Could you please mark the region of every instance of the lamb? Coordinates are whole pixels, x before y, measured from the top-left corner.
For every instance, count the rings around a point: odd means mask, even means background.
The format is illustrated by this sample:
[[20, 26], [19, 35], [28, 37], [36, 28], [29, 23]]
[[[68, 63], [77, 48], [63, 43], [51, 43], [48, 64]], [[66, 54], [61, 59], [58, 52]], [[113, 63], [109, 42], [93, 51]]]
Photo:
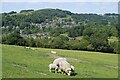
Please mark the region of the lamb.
[[58, 66], [55, 64], [49, 64], [49, 70], [50, 72], [54, 72], [58, 71]]

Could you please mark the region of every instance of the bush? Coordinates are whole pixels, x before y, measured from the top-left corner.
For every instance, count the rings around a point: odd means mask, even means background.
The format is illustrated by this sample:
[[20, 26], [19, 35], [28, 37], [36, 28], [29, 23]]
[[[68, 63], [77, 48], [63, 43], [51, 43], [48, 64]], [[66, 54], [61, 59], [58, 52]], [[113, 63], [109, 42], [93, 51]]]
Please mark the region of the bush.
[[80, 49], [85, 50], [87, 50], [89, 45], [91, 44], [85, 39], [82, 39], [79, 44], [80, 46], [79, 45]]
[[24, 40], [26, 39], [22, 39], [24, 38], [20, 36], [19, 33], [15, 32], [10, 34], [6, 36], [1, 37], [4, 39], [2, 39], [2, 43], [6, 44], [15, 45], [25, 46], [26, 41]]
[[117, 52], [117, 48], [118, 42], [116, 41], [112, 42], [109, 43], [109, 44], [112, 49], [113, 47], [113, 52], [117, 53], [115, 52]]

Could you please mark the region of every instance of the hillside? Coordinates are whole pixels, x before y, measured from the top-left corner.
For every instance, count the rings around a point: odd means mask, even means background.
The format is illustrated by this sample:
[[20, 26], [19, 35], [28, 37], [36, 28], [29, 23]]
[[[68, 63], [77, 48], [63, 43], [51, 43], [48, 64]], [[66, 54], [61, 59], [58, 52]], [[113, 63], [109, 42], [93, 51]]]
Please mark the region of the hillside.
[[119, 29], [117, 29], [118, 21], [118, 14], [111, 13], [107, 13], [103, 15], [97, 14], [81, 14], [73, 13], [69, 11], [57, 9], [42, 9], [38, 10], [23, 10], [18, 13], [13, 11], [12, 11], [8, 13], [2, 13], [2, 27], [0, 27], [0, 30], [2, 30], [2, 42], [0, 43], [13, 45], [28, 46], [36, 47], [49, 48], [65, 49], [72, 50], [78, 50], [95, 51], [111, 53], [119, 53], [118, 45], [118, 41], [110, 41], [110, 38], [111, 40], [114, 36], [117, 40], [118, 39], [118, 35]]
[[[96, 26], [101, 25], [106, 25], [108, 24], [113, 26], [117, 23], [117, 19], [118, 15], [116, 14], [106, 14], [102, 15], [94, 14], [80, 14], [72, 13], [69, 11], [62, 10], [58, 9], [42, 9], [38, 10], [23, 10], [18, 13], [17, 13], [13, 11], [9, 13], [2, 13], [2, 28], [4, 32], [2, 33], [11, 32], [15, 30], [19, 30], [18, 29], [23, 31], [23, 33], [28, 34], [44, 32], [48, 32], [50, 30], [45, 28], [52, 28], [50, 27], [57, 28], [70, 28], [75, 26], [84, 25], [98, 25]], [[32, 30], [34, 31], [31, 31]]]
[[[109, 54], [97, 52], [80, 51], [72, 50], [52, 49], [42, 48], [35, 48], [27, 49], [21, 46], [2, 45], [2, 55], [3, 63], [2, 61], [3, 71], [3, 75], [2, 73], [3, 78], [117, 78], [118, 76], [118, 55], [116, 54]], [[76, 76], [66, 76], [61, 74], [57, 74], [51, 73], [48, 71], [48, 66], [55, 58], [59, 58], [57, 57], [63, 57], [67, 58], [67, 59], [69, 63], [75, 66], [75, 70], [77, 74]], [[57, 54], [51, 54], [50, 51], [52, 50], [57, 52]]]

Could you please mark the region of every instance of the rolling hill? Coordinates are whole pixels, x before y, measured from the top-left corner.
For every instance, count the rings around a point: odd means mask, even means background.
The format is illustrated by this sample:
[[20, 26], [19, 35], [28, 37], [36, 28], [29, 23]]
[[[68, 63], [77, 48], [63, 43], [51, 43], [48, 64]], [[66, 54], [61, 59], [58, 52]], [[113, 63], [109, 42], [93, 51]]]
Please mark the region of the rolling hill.
[[12, 11], [9, 13], [2, 13], [2, 28], [4, 31], [3, 33], [7, 32], [11, 32], [18, 29], [25, 31], [29, 30], [30, 32], [32, 28], [33, 29], [36, 30], [31, 32], [32, 33], [36, 33], [41, 32], [41, 29], [46, 28], [52, 28], [50, 27], [59, 28], [68, 28], [72, 27], [76, 25], [95, 25], [93, 24], [97, 25], [97, 26], [102, 24], [105, 25], [110, 24], [108, 25], [113, 25], [113, 26], [117, 24], [118, 16], [117, 14], [106, 14], [102, 15], [96, 14], [81, 14], [73, 13], [69, 11], [58, 9], [42, 9], [38, 10], [23, 10], [18, 13], [17, 13], [13, 11]]

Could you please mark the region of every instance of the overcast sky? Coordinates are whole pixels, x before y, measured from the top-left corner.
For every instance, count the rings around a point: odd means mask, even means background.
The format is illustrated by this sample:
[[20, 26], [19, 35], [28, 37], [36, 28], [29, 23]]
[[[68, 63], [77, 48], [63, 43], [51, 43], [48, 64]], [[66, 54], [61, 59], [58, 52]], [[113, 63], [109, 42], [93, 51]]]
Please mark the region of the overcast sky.
[[19, 12], [21, 10], [30, 9], [34, 9], [36, 10], [46, 8], [51, 8], [56, 9], [56, 8], [70, 11], [76, 13], [95, 13], [99, 14], [110, 13], [118, 13], [118, 3], [117, 1], [119, 0], [105, 0], [106, 2], [100, 0], [94, 1], [96, 0], [91, 0], [91, 2], [87, 0], [83, 2], [83, 0], [74, 0], [74, 2], [69, 2], [72, 0], [67, 1], [69, 0], [66, 0], [66, 3], [65, 0], [54, 0], [56, 2], [50, 2], [53, 1], [53, 0], [49, 1], [51, 0], [43, 0], [47, 2], [44, 2], [40, 0], [28, 0], [30, 1], [22, 0], [4, 0], [2, 3], [2, 12], [6, 12], [15, 11]]

